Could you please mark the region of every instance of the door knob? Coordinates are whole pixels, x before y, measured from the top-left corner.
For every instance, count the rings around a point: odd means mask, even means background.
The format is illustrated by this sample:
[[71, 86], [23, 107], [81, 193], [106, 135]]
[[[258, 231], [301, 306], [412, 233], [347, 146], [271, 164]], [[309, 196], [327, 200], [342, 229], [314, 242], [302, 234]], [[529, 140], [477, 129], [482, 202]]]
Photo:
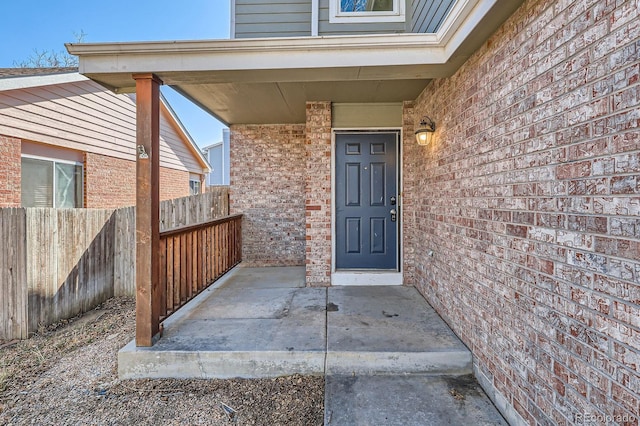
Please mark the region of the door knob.
[[390, 211], [391, 217], [391, 221], [394, 222], [396, 221], [397, 213], [396, 209], [391, 209]]

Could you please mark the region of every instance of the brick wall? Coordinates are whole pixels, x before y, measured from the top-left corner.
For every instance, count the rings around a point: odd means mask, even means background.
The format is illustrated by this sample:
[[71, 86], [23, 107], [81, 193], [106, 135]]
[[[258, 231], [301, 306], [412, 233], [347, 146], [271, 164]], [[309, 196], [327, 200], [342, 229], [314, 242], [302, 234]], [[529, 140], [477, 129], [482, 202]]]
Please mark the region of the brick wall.
[[189, 172], [160, 167], [160, 200], [165, 200], [189, 196], [190, 194], [189, 180], [190, 176]]
[[[136, 162], [92, 153], [85, 153], [85, 207], [90, 208], [116, 208], [126, 206], [136, 205]], [[160, 168], [160, 200], [172, 199], [189, 195], [189, 172], [165, 168]]]
[[135, 190], [136, 192], [136, 165], [134, 161], [125, 160], [92, 153], [85, 153], [85, 178], [84, 182], [85, 186], [85, 206], [88, 208], [114, 208], [135, 205], [136, 201]]
[[331, 127], [331, 102], [308, 102], [306, 106], [306, 212], [306, 281], [308, 286], [329, 286], [331, 281], [331, 160], [332, 150]]
[[[420, 234], [418, 226], [424, 221], [418, 220], [419, 209], [415, 206], [418, 198], [416, 191], [420, 191], [425, 186], [421, 186], [420, 177], [419, 162], [411, 162], [406, 159], [421, 155], [424, 148], [417, 145], [414, 133], [414, 101], [404, 101], [403, 106], [402, 153], [403, 157], [402, 172], [404, 181], [403, 186], [403, 196], [401, 200], [402, 216], [402, 242], [403, 252], [402, 256], [403, 264], [403, 281], [405, 285], [412, 285], [416, 282], [415, 269], [417, 265], [416, 258], [420, 254], [415, 251], [419, 244], [414, 240]], [[406, 190], [411, 187], [411, 191]]]
[[[405, 220], [413, 221], [405, 241], [413, 255], [408, 275], [474, 353], [478, 376], [513, 423], [519, 420], [531, 424], [588, 424], [621, 423], [637, 425], [640, 408], [640, 151], [639, 68], [640, 30], [637, 1], [576, 0], [572, 1], [531, 0], [526, 2], [453, 77], [433, 81], [414, 104], [413, 123], [426, 113], [437, 122], [435, 145], [423, 148], [405, 142]], [[584, 422], [580, 416], [601, 416], [595, 423]]]
[[0, 135], [0, 207], [20, 207], [21, 199], [21, 189], [20, 185], [21, 175], [21, 140], [18, 139]]
[[230, 208], [232, 213], [244, 213], [243, 228], [243, 264], [251, 266], [270, 266], [303, 265], [305, 253], [305, 146], [304, 125], [237, 125], [231, 127], [230, 150]]

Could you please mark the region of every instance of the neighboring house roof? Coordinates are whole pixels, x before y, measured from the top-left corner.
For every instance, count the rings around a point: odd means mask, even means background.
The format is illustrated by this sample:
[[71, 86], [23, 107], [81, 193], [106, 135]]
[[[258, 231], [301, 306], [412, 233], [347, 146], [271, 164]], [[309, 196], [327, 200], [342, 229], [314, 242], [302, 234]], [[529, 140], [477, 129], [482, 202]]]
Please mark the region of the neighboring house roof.
[[[75, 68], [26, 68], [22, 69], [0, 69], [0, 134], [17, 137], [43, 143], [127, 159], [135, 159], [135, 102], [132, 95], [125, 94], [117, 95], [78, 73]], [[164, 119], [161, 123], [161, 161], [165, 167], [185, 170], [196, 173], [208, 173], [212, 168], [166, 99], [162, 97], [161, 107]], [[104, 113], [108, 108], [114, 108], [111, 114]], [[83, 131], [73, 132], [72, 128], [83, 128]], [[98, 123], [101, 119], [110, 121], [104, 124]], [[187, 151], [192, 159], [184, 156]], [[174, 130], [162, 127], [168, 125]]]
[[215, 147], [219, 146], [223, 144], [223, 141], [219, 141], [212, 144], [208, 145], [204, 147], [202, 147], [202, 151], [205, 152]]
[[54, 67], [48, 68], [0, 68], [0, 77], [24, 76], [45, 75], [78, 72], [78, 67]]
[[416, 98], [430, 79], [452, 75], [507, 17], [521, 4], [523, 0], [457, 0], [436, 33], [412, 33], [345, 36], [293, 37], [249, 39], [124, 43], [66, 44], [70, 53], [79, 56], [80, 72], [114, 90], [132, 90], [135, 84], [130, 74], [151, 71], [163, 81], [227, 124], [305, 123], [305, 102], [311, 100], [347, 103], [397, 102]]

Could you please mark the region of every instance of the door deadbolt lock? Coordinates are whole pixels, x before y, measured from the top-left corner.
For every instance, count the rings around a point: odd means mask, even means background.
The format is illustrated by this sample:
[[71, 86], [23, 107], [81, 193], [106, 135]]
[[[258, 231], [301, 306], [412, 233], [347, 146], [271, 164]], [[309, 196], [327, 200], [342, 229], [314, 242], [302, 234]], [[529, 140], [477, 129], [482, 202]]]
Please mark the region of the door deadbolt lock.
[[394, 206], [395, 204], [396, 206], [396, 198], [397, 197], [394, 196], [390, 197], [390, 205]]

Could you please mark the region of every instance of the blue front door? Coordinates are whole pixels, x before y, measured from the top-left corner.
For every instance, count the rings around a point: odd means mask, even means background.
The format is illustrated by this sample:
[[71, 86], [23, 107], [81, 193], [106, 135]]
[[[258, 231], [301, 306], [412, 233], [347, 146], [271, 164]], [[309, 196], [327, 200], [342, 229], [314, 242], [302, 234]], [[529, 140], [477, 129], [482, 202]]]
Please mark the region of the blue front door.
[[399, 227], [398, 184], [398, 174], [397, 165], [399, 132], [345, 132], [336, 134], [335, 216], [336, 248], [336, 269], [353, 269], [398, 270], [398, 231]]

